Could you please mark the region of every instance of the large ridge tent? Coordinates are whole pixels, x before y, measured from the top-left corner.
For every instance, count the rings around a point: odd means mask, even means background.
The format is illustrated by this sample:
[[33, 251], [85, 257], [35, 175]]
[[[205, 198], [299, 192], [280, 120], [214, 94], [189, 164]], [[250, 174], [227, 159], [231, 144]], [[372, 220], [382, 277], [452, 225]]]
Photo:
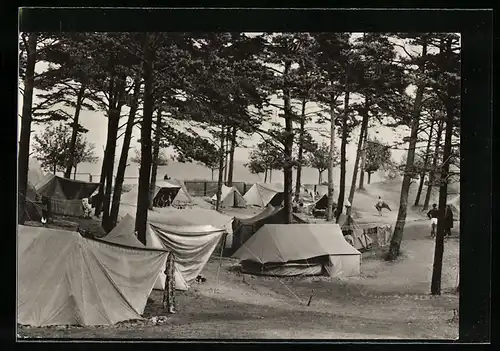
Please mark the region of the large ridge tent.
[[[247, 218], [235, 218], [233, 221], [233, 239], [231, 249], [235, 251], [239, 248], [256, 232], [265, 224], [285, 224], [285, 213], [284, 208], [275, 207], [268, 205], [264, 210], [253, 217]], [[293, 223], [308, 223], [296, 215], [292, 213]]]
[[[174, 253], [175, 259], [175, 285], [177, 290], [188, 290], [189, 286], [193, 283], [208, 261], [208, 260], [226, 231], [209, 225], [174, 226], [162, 225], [155, 225], [148, 222], [146, 234], [146, 246], [152, 248], [160, 248]], [[134, 225], [135, 221], [132, 216], [126, 215], [119, 223], [103, 240], [124, 245], [136, 247], [145, 247], [134, 234]], [[155, 289], [163, 290], [165, 286], [165, 275], [162, 270], [159, 274], [154, 286]]]
[[141, 319], [146, 303], [160, 272], [164, 270], [168, 253], [164, 250], [122, 246], [95, 239], [85, 238], [78, 233], [41, 227], [18, 226], [18, 274], [17, 319], [19, 324], [35, 326], [64, 325], [111, 325], [124, 320]]
[[[242, 207], [240, 208], [246, 207], [246, 202], [244, 198], [238, 190], [234, 187], [229, 187], [222, 184], [220, 203], [221, 207]], [[217, 193], [210, 199], [214, 202], [218, 201], [217, 200]]]
[[240, 248], [234, 253], [232, 257], [239, 259], [241, 263], [242, 272], [253, 274], [281, 276], [324, 275], [335, 277], [346, 277], [360, 274], [361, 253], [346, 242], [340, 228], [337, 224], [267, 224], [260, 229]]
[[38, 195], [51, 198], [52, 213], [56, 214], [80, 217], [84, 215], [83, 208], [81, 200], [85, 198], [89, 198], [98, 187], [100, 183], [93, 183], [82, 181], [68, 179], [51, 174], [47, 174], [41, 181], [36, 184], [35, 189]]
[[277, 183], [256, 183], [245, 193], [244, 198], [247, 205], [252, 205], [262, 207], [264, 207], [270, 204], [273, 206], [279, 206], [283, 203], [284, 199], [284, 188], [283, 184]]

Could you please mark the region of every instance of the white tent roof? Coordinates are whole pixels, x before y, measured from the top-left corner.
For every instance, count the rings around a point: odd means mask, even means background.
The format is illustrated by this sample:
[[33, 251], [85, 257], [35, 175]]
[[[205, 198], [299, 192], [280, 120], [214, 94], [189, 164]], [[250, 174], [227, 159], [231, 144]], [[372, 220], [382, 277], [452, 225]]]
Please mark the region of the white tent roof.
[[82, 237], [79, 233], [38, 227], [18, 226], [18, 293], [17, 300], [18, 314], [17, 319], [19, 324], [36, 326], [59, 325], [111, 325], [121, 321], [133, 319], [141, 319], [148, 298], [160, 272], [164, 270], [168, 253], [162, 250], [120, 246], [102, 241]]
[[263, 207], [267, 206], [269, 204], [276, 194], [284, 192], [284, 186], [280, 183], [256, 183], [245, 193], [244, 198], [247, 205], [253, 205]]
[[301, 260], [328, 255], [360, 255], [360, 252], [353, 247], [346, 241], [338, 224], [265, 224], [241, 247], [232, 255], [241, 261], [248, 260], [261, 263], [276, 262], [286, 262], [296, 260]]

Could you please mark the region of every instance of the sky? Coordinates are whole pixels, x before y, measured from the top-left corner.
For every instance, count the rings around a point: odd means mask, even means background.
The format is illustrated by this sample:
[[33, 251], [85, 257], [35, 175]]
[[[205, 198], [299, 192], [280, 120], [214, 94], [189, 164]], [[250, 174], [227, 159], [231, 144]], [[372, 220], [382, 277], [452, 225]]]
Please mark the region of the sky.
[[[95, 145], [95, 152], [97, 157], [102, 157], [106, 141], [107, 125], [107, 119], [102, 111], [96, 111], [82, 110], [80, 116], [80, 123], [89, 131], [84, 135], [88, 141]], [[369, 130], [369, 137], [375, 137], [385, 143], [392, 144], [401, 142], [403, 136], [407, 135], [407, 128], [403, 127], [395, 131], [387, 127], [373, 126]], [[248, 161], [248, 156], [253, 147], [262, 140], [260, 135], [254, 134], [249, 137], [245, 136], [242, 147], [237, 147], [235, 151], [235, 160], [243, 162]], [[316, 142], [329, 142], [328, 134], [329, 123], [321, 125], [312, 123], [307, 126]], [[356, 152], [356, 148], [359, 135], [359, 127], [352, 134], [351, 141], [347, 147], [347, 151], [348, 167], [354, 163]], [[315, 103], [308, 103], [305, 113], [313, 115], [322, 108]], [[141, 147], [137, 142], [140, 132], [136, 125], [133, 132], [133, 138], [131, 144], [132, 149]], [[399, 161], [405, 152], [404, 150], [397, 150], [392, 150], [393, 160]], [[36, 72], [42, 72], [48, 68], [48, 64], [44, 62], [39, 62], [36, 66]], [[34, 124], [31, 131], [38, 134], [47, 126]], [[209, 137], [209, 133], [201, 128], [194, 128], [202, 137]], [[22, 109], [22, 96], [19, 94], [18, 104], [19, 114]], [[274, 96], [271, 102], [282, 105], [283, 101]], [[271, 120], [284, 122], [277, 115], [277, 109]], [[122, 137], [117, 144], [117, 150], [121, 151], [122, 141]], [[69, 108], [63, 107], [68, 113], [73, 114], [73, 109]], [[35, 90], [34, 103], [41, 100], [35, 96], [39, 92]], [[363, 33], [354, 33], [352, 37], [359, 37]], [[341, 139], [337, 138], [337, 147], [340, 148]], [[125, 123], [127, 117], [123, 117], [119, 124]], [[124, 115], [129, 111], [126, 106], [122, 112]], [[172, 152], [167, 149], [162, 151], [168, 155]], [[396, 48], [400, 53], [404, 53], [402, 49]], [[178, 128], [182, 129], [184, 125], [180, 124]], [[129, 153], [133, 155], [134, 149]], [[262, 126], [266, 129], [266, 123]], [[254, 36], [260, 33], [253, 33]], [[409, 91], [410, 95], [414, 92]], [[116, 156], [119, 157], [119, 151]], [[399, 147], [404, 149], [404, 146]]]

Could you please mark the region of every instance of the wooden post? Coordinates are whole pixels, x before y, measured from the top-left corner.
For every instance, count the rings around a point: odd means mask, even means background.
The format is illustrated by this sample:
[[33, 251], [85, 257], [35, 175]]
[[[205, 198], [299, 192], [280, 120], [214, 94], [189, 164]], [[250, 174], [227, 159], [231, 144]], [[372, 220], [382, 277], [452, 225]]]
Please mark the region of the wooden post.
[[175, 314], [175, 278], [174, 274], [175, 270], [174, 261], [174, 255], [171, 251], [168, 255], [166, 263], [165, 272], [166, 277], [163, 296], [163, 308], [168, 309], [168, 313]]
[[223, 238], [220, 252], [219, 261], [219, 265], [217, 270], [216, 281], [217, 286], [219, 283], [219, 276], [222, 263], [222, 259], [223, 251], [225, 247], [227, 236], [228, 234], [226, 233]]

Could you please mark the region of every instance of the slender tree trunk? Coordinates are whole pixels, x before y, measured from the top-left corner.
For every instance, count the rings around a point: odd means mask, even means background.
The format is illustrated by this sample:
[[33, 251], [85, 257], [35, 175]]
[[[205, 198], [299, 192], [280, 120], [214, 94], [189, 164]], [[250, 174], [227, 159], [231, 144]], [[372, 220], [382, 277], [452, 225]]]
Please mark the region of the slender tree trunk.
[[76, 180], [77, 170], [77, 165], [75, 165], [74, 168], [74, 178], [72, 178]]
[[[328, 176], [328, 196], [326, 214], [326, 221], [333, 221], [334, 215], [333, 206], [334, 200], [333, 198], [334, 194], [334, 190], [333, 173], [334, 169], [335, 149], [335, 138], [336, 128], [335, 123], [336, 119], [335, 112], [335, 98], [332, 92], [330, 99], [330, 148], [329, 153]], [[322, 181], [322, 172], [320, 172], [319, 185]]]
[[57, 171], [57, 166], [55, 163], [53, 166], [53, 174], [56, 175]]
[[323, 171], [318, 171], [318, 185], [321, 185], [322, 183], [322, 177]]
[[214, 169], [211, 169], [211, 180], [214, 181]]
[[234, 154], [236, 146], [236, 137], [237, 131], [236, 127], [232, 127], [231, 140], [231, 144], [229, 156], [228, 178], [227, 181], [230, 188], [233, 184], [234, 163]]
[[451, 151], [451, 146], [453, 127], [453, 108], [449, 107], [447, 109], [447, 116], [445, 136], [445, 141], [443, 153], [443, 164], [441, 170], [439, 200], [439, 208], [440, 216], [438, 220], [436, 240], [435, 241], [435, 245], [433, 269], [431, 284], [431, 295], [441, 295], [441, 282], [443, 258], [444, 246], [445, 225], [444, 216], [446, 206], [448, 189], [448, 183], [447, 179], [449, 174], [449, 170]]
[[266, 183], [267, 182], [268, 172], [267, 168], [265, 169], [264, 178], [265, 176], [264, 183]]
[[116, 85], [116, 99], [113, 107], [110, 111], [109, 116], [110, 123], [109, 124], [110, 129], [108, 132], [107, 147], [109, 147], [108, 152], [109, 153], [108, 158], [109, 162], [107, 167], [106, 184], [103, 202], [103, 210], [102, 227], [107, 232], [111, 231], [113, 228], [111, 224], [110, 209], [113, 186], [113, 178], [116, 149], [116, 143], [119, 127], [119, 122], [122, 108], [124, 103], [125, 85], [125, 77], [119, 77], [120, 81]]
[[269, 168], [269, 182], [272, 183], [272, 168]]
[[366, 153], [367, 138], [368, 132], [368, 127], [367, 127], [364, 134], [363, 138], [363, 142], [361, 159], [360, 174], [360, 178], [359, 185], [358, 189], [364, 189], [364, 179], [365, 173]]
[[151, 173], [151, 177], [149, 193], [149, 209], [153, 210], [153, 205], [154, 195], [156, 187], [156, 183], [158, 167], [158, 162], [160, 146], [161, 133], [160, 135], [161, 127], [161, 116], [162, 112], [161, 109], [158, 109], [157, 113], [155, 137], [153, 147], [153, 160]]
[[[105, 192], [106, 182], [109, 181], [108, 176], [108, 170], [114, 160], [110, 158], [110, 151], [111, 145], [108, 141], [113, 139], [110, 135], [113, 131], [113, 112], [112, 112], [115, 105], [116, 98], [115, 91], [116, 93], [115, 86], [116, 81], [113, 71], [110, 78], [109, 95], [110, 96], [109, 105], [108, 121], [107, 130], [107, 142], [105, 147], [103, 160], [101, 168], [100, 180], [100, 184], [98, 190], [96, 207], [95, 208], [95, 215], [98, 216], [103, 212]], [[116, 140], [112, 141], [116, 144]]]
[[31, 120], [32, 122], [32, 108], [34, 84], [35, 67], [37, 58], [37, 51], [36, 49], [38, 37], [38, 33], [30, 33], [28, 36], [27, 59], [27, 63], [24, 82], [24, 89], [22, 113], [20, 138], [19, 142], [18, 161], [18, 224], [23, 225], [25, 221], [24, 215], [26, 203], [26, 195], [28, 183], [29, 158], [30, 152]]
[[363, 139], [368, 123], [368, 103], [365, 98], [366, 109], [362, 120], [360, 133], [357, 150], [353, 173], [352, 178], [350, 191], [348, 199], [352, 207], [356, 188], [356, 184], [359, 165], [363, 144]]
[[428, 182], [425, 199], [424, 200], [423, 211], [428, 209], [431, 196], [434, 182], [436, 177], [435, 176], [435, 172], [439, 158], [439, 153], [440, 147], [443, 128], [443, 121], [439, 121], [436, 136], [434, 151], [432, 167], [429, 173], [429, 177]]
[[285, 159], [283, 170], [284, 176], [284, 195], [285, 193], [284, 203], [285, 213], [284, 224], [291, 224], [293, 219], [292, 208], [293, 178], [293, 166], [292, 162], [293, 142], [294, 137], [293, 132], [293, 127], [291, 103], [291, 99], [289, 85], [289, 74], [291, 67], [291, 61], [286, 61], [284, 69], [284, 82], [283, 91], [284, 107], [285, 129], [285, 139], [284, 143]]
[[223, 171], [225, 159], [224, 160], [225, 148], [225, 128], [222, 124], [221, 129], [220, 145], [219, 154], [219, 163], [218, 182], [217, 186], [216, 203], [216, 211], [219, 211], [220, 207], [221, 195], [223, 180]]
[[341, 173], [340, 175], [339, 194], [338, 198], [336, 211], [335, 216], [337, 222], [343, 211], [345, 193], [346, 173], [346, 151], [348, 132], [348, 127], [349, 99], [350, 94], [349, 83], [350, 85], [349, 79], [350, 69], [348, 66], [346, 74], [346, 84], [345, 82], [346, 89], [344, 99], [344, 108], [342, 122], [342, 134], [340, 162], [340, 169]]
[[124, 179], [130, 145], [135, 118], [138, 107], [138, 100], [140, 92], [140, 75], [135, 80], [133, 99], [131, 104], [128, 118], [124, 134], [124, 138], [116, 176], [110, 215], [111, 227], [116, 227], [119, 211], [120, 202]]
[[415, 201], [414, 206], [418, 206], [422, 192], [423, 187], [425, 178], [427, 172], [429, 157], [430, 150], [433, 132], [435, 120], [433, 119], [431, 122], [430, 130], [429, 133], [429, 137], [426, 149], [426, 153], [425, 153], [423, 169], [420, 175], [419, 187], [418, 188]]
[[145, 57], [143, 61], [143, 77], [145, 84], [144, 93], [143, 115], [141, 133], [141, 161], [139, 174], [138, 199], [135, 228], [137, 232], [137, 236], [139, 241], [146, 245], [146, 232], [148, 215], [149, 197], [149, 187], [152, 158], [152, 143], [151, 138], [154, 100], [153, 93], [154, 75], [153, 77], [154, 54], [151, 42], [153, 42], [152, 33], [146, 33], [143, 50]]
[[372, 172], [367, 172], [368, 176], [367, 180], [367, 184], [370, 184], [371, 182], [371, 178]]
[[229, 127], [227, 127], [225, 134], [226, 135], [224, 151], [224, 182], [227, 183], [228, 177], [228, 167], [229, 159], [228, 161], [229, 155], [229, 144], [230, 140], [229, 139], [230, 135], [229, 131]]
[[[417, 143], [422, 101], [425, 85], [423, 84], [418, 86], [412, 113], [410, 138], [405, 169], [401, 190], [400, 199], [400, 203], [397, 218], [388, 253], [385, 259], [390, 261], [394, 260], [399, 256], [401, 243], [403, 236], [407, 213], [408, 197], [411, 180], [411, 175], [407, 173], [412, 167], [414, 163], [416, 145]], [[425, 74], [425, 58], [427, 54], [427, 42], [424, 40], [422, 51], [422, 57], [423, 59], [419, 69], [422, 76]]]
[[304, 98], [302, 101], [302, 107], [300, 125], [300, 130], [298, 156], [298, 161], [296, 178], [296, 182], [295, 197], [296, 201], [299, 201], [300, 196], [301, 182], [302, 169], [303, 155], [303, 148], [305, 128], [305, 113], [307, 101]]
[[74, 160], [74, 156], [78, 133], [79, 131], [79, 117], [83, 101], [84, 101], [85, 95], [86, 86], [82, 83], [77, 96], [76, 106], [73, 120], [71, 140], [70, 140], [68, 161], [64, 175], [65, 178], [70, 178], [71, 174], [71, 171], [73, 167]]

